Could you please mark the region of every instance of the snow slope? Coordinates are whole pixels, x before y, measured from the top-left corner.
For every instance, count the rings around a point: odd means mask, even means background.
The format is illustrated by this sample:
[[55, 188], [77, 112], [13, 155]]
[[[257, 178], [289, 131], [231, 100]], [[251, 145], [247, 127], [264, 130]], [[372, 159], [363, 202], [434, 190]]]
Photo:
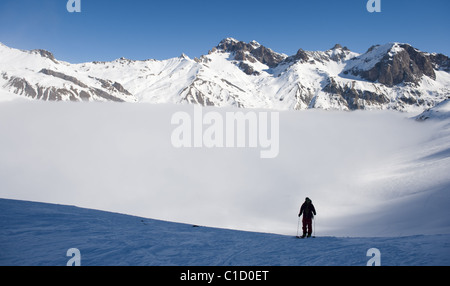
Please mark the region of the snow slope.
[[246, 232], [214, 228], [196, 227], [186, 224], [179, 224], [68, 206], [0, 199], [0, 265], [40, 265], [65, 266], [72, 256], [66, 256], [68, 249], [77, 248], [80, 252], [82, 266], [117, 265], [174, 266], [257, 266], [344, 265], [365, 266], [371, 257], [365, 256], [370, 248], [380, 249], [381, 257], [380, 261], [383, 266], [394, 265], [411, 266], [426, 265], [450, 265], [450, 235], [417, 236], [386, 238], [354, 238], [320, 237], [313, 239], [299, 240], [294, 237], [263, 233]]
[[416, 119], [421, 120], [426, 120], [430, 119], [435, 120], [446, 120], [450, 118], [450, 99], [448, 99], [443, 101], [434, 107], [427, 110], [422, 113], [416, 117]]
[[0, 90], [0, 102], [6, 101], [21, 100], [26, 100], [26, 98], [24, 97], [19, 98], [16, 94], [11, 93]]

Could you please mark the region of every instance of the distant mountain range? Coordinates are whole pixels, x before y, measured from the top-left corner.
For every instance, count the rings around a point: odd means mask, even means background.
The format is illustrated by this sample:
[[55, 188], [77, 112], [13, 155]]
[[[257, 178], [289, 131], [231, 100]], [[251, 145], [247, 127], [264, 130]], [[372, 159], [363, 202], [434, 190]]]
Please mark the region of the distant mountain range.
[[109, 62], [95, 62], [72, 64], [55, 59], [52, 53], [44, 50], [23, 51], [0, 44], [0, 91], [34, 99], [58, 101], [107, 101], [163, 103], [194, 103], [206, 106], [233, 106], [243, 108], [263, 108], [285, 110], [297, 110], [313, 108], [340, 110], [373, 109], [392, 109], [402, 111], [425, 111], [450, 97], [450, 60], [446, 55], [422, 52], [408, 44], [394, 43], [372, 46], [364, 54], [358, 54], [338, 44], [326, 51], [305, 51], [301, 49], [294, 55], [290, 56], [276, 52], [254, 41], [247, 43], [231, 38], [223, 40], [206, 55], [192, 59], [183, 54], [179, 57], [161, 61], [153, 60], [138, 61], [122, 58]]

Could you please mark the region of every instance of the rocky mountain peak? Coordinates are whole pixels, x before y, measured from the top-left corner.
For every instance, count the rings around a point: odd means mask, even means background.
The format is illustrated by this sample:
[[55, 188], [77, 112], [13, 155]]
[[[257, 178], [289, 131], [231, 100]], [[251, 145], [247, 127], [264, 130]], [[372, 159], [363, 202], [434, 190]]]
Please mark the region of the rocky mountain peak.
[[216, 48], [220, 50], [222, 50], [226, 52], [247, 51], [254, 49], [252, 45], [246, 43], [241, 41], [239, 41], [233, 38], [226, 38], [221, 41]]
[[408, 44], [395, 43], [391, 43], [386, 45], [376, 45], [371, 47], [366, 53], [355, 58], [346, 70], [342, 74], [351, 74], [362, 78], [371, 82], [378, 82], [390, 87], [401, 84], [409, 84], [418, 85], [422, 78], [426, 76], [434, 80], [436, 79], [435, 69], [443, 68], [448, 70], [448, 57], [441, 55], [432, 55], [422, 52]]
[[[277, 53], [255, 41], [251, 41], [250, 43], [246, 43], [242, 41], [238, 41], [232, 38], [227, 38], [222, 40], [216, 48], [225, 52], [234, 53], [234, 59], [238, 61], [247, 61], [251, 63], [258, 61], [266, 65], [270, 68], [274, 68], [287, 57], [283, 55], [278, 53]], [[252, 70], [248, 68], [248, 64], [245, 63], [240, 65], [245, 67], [245, 69], [253, 74]]]
[[346, 46], [344, 47], [343, 48], [341, 44], [335, 44], [335, 46], [332, 46], [334, 47], [329, 50], [339, 50], [350, 51]]
[[29, 52], [32, 54], [36, 54], [41, 56], [42, 57], [47, 58], [51, 60], [56, 63], [58, 63], [57, 62], [54, 56], [51, 52], [41, 49], [36, 49]]
[[183, 53], [178, 57], [181, 59], [191, 59], [184, 53]]
[[351, 52], [347, 47], [342, 47], [342, 45], [338, 44], [337, 43], [334, 47], [325, 52], [326, 53], [328, 54], [331, 60], [336, 61], [341, 61], [347, 59]]
[[255, 48], [257, 48], [261, 46], [261, 44], [254, 40], [252, 40], [249, 44], [253, 46]]

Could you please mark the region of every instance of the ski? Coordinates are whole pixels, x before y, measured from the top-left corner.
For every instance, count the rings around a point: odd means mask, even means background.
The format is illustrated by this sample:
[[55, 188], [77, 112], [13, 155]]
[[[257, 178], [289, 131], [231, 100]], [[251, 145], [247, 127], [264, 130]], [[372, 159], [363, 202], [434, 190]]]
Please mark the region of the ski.
[[296, 238], [301, 239], [315, 238], [317, 237], [315, 236], [306, 237], [296, 236], [296, 237]]

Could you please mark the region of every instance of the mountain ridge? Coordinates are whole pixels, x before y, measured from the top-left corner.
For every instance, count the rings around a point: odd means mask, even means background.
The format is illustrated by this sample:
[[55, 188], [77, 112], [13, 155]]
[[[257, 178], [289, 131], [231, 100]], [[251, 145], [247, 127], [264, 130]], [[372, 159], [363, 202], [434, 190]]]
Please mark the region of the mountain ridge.
[[183, 53], [180, 57], [163, 60], [152, 60], [139, 61], [122, 58], [109, 62], [95, 62], [72, 64], [57, 60], [51, 52], [43, 50], [22, 51], [0, 44], [0, 88], [7, 92], [35, 99], [62, 101], [103, 101], [169, 103], [193, 103], [205, 106], [233, 106], [241, 108], [263, 108], [287, 110], [297, 110], [313, 108], [340, 110], [373, 109], [390, 109], [402, 111], [421, 112], [436, 105], [450, 96], [450, 60], [446, 55], [422, 52], [408, 44], [395, 42], [371, 47], [364, 54], [358, 54], [339, 44], [326, 51], [305, 51], [300, 48], [294, 56], [278, 53], [254, 41], [247, 43], [231, 38], [225, 38], [205, 55], [191, 59]]

